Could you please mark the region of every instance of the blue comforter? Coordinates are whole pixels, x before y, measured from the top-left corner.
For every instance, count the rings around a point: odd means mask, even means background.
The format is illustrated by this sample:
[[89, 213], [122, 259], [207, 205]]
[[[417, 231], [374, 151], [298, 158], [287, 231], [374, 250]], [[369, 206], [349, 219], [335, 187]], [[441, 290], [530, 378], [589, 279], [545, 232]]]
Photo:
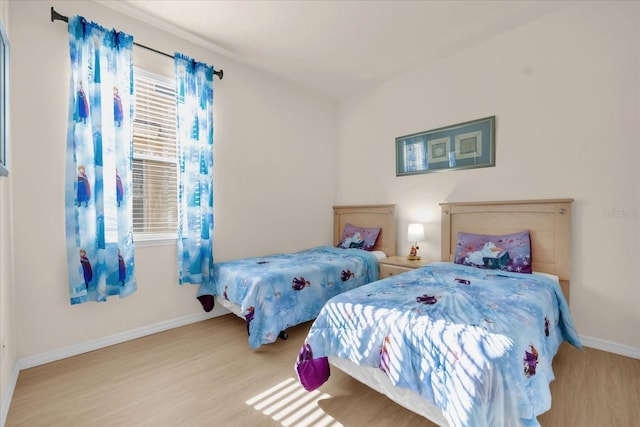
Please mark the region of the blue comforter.
[[394, 385], [411, 389], [442, 410], [451, 426], [538, 426], [536, 417], [551, 407], [549, 384], [554, 378], [552, 360], [563, 340], [581, 348], [566, 301], [558, 283], [547, 276], [491, 271], [450, 263], [435, 263], [410, 272], [381, 280], [339, 295], [328, 301], [310, 329], [306, 340], [315, 358], [337, 357], [348, 359], [360, 366], [379, 367]]
[[280, 333], [290, 327], [314, 319], [326, 301], [337, 294], [379, 279], [377, 258], [372, 253], [359, 249], [341, 249], [328, 246], [322, 246], [294, 253], [281, 254], [222, 262], [214, 264], [213, 273], [213, 285], [204, 285], [199, 288], [198, 295], [219, 295], [240, 307], [242, 316], [246, 319], [250, 347], [256, 348], [263, 344], [274, 342]]

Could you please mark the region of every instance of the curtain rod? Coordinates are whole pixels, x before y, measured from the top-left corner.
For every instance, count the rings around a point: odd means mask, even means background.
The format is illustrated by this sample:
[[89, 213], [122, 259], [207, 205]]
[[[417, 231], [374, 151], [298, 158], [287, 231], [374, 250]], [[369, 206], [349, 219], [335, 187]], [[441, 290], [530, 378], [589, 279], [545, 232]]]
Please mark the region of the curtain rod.
[[[54, 10], [54, 7], [51, 7], [51, 22], [58, 20], [63, 21], [68, 23], [68, 17], [61, 14]], [[135, 42], [132, 43], [137, 46], [151, 51], [173, 59], [175, 58], [174, 56], [166, 53], [144, 45]], [[218, 76], [221, 80], [223, 77], [223, 69], [215, 71], [214, 69], [214, 74]]]

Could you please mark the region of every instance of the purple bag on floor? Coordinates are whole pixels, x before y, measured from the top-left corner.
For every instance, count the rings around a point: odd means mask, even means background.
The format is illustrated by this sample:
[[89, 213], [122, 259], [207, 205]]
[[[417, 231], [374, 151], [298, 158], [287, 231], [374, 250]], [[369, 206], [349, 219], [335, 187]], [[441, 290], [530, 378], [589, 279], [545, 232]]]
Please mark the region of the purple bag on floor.
[[312, 391], [320, 387], [329, 378], [330, 370], [327, 356], [315, 359], [313, 357], [311, 348], [307, 342], [302, 347], [295, 365], [296, 370], [299, 381], [307, 391]]

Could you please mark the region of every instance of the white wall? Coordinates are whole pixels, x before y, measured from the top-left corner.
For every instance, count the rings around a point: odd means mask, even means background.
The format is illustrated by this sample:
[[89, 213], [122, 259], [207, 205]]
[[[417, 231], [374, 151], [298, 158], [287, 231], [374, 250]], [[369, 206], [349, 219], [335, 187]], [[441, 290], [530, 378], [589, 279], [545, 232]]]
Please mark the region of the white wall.
[[[137, 292], [125, 299], [111, 298], [105, 303], [69, 304], [65, 247], [64, 192], [64, 159], [68, 101], [69, 59], [67, 27], [63, 22], [50, 23], [50, 6], [65, 15], [81, 15], [106, 27], [113, 27], [133, 35], [137, 42], [165, 52], [179, 51], [224, 70], [224, 79], [214, 81], [215, 232], [214, 251], [217, 260], [299, 249], [312, 245], [329, 244], [332, 238], [332, 206], [335, 185], [336, 123], [335, 106], [282, 81], [245, 67], [232, 60], [182, 40], [92, 2], [53, 1], [49, 2], [11, 2], [9, 8], [12, 27], [12, 120], [14, 130], [12, 167], [15, 256], [17, 358], [27, 358], [157, 324], [204, 313], [195, 296], [196, 286], [177, 284], [176, 245], [136, 249]], [[145, 55], [136, 48], [134, 59]]]
[[[563, 10], [426, 67], [403, 74], [372, 91], [356, 96], [341, 107], [337, 203], [350, 202], [397, 203], [398, 211], [399, 253], [408, 253], [409, 243], [405, 241], [408, 222], [425, 222], [429, 242], [421, 247], [422, 255], [439, 259], [440, 213], [438, 203], [445, 201], [534, 199], [539, 198], [573, 198], [571, 309], [579, 332], [591, 345], [601, 344], [640, 357], [640, 291], [637, 259], [640, 248], [639, 103], [640, 85], [640, 2], [575, 2]], [[395, 177], [394, 137], [493, 115], [496, 116], [496, 167], [489, 168]]]

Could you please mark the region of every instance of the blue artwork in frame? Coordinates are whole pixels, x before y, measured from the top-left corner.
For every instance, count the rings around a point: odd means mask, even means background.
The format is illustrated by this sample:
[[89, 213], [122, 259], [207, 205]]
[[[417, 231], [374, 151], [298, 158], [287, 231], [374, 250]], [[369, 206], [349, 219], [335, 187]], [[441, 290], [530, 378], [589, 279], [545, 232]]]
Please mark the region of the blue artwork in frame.
[[396, 175], [401, 176], [434, 172], [495, 166], [495, 116], [485, 118], [396, 138]]
[[8, 129], [9, 121], [8, 117], [9, 105], [8, 91], [9, 87], [9, 44], [7, 35], [2, 20], [0, 20], [0, 176], [8, 176], [7, 146], [9, 135]]

